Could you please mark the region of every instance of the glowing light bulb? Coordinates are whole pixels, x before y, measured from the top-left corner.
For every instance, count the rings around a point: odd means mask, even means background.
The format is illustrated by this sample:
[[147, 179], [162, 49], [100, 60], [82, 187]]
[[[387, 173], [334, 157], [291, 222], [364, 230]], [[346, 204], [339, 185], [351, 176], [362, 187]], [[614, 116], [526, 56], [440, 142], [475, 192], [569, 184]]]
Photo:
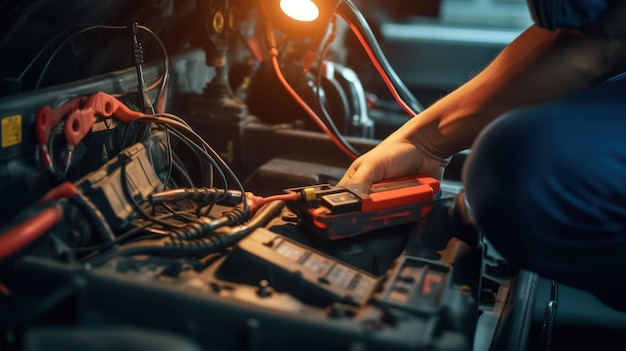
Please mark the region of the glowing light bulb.
[[296, 20], [307, 22], [313, 21], [318, 18], [319, 14], [319, 10], [315, 4], [310, 0], [280, 0], [280, 6], [282, 11], [290, 17]]

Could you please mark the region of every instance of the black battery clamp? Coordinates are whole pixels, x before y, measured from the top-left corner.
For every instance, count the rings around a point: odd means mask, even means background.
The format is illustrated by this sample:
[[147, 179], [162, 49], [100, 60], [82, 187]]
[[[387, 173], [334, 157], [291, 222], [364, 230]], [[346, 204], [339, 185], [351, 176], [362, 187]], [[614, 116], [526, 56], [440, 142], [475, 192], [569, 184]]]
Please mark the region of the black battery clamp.
[[358, 184], [339, 186], [324, 184], [286, 189], [285, 192], [300, 192], [303, 200], [295, 203], [289, 204], [289, 208], [299, 216], [302, 224], [324, 238], [334, 240], [359, 235], [377, 229], [416, 221], [423, 217], [440, 189], [440, 181], [434, 178], [420, 175], [412, 175], [404, 177], [375, 182], [367, 190]]

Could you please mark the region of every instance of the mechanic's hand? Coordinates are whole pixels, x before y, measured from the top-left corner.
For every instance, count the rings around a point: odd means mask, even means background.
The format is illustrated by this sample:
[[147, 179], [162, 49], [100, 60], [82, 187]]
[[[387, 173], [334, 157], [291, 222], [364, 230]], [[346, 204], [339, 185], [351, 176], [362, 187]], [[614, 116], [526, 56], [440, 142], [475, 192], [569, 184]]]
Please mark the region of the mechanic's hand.
[[404, 138], [392, 135], [384, 140], [374, 148], [354, 161], [343, 176], [337, 185], [358, 184], [362, 184], [365, 191], [374, 182], [386, 179], [390, 179], [415, 174], [419, 174], [433, 177], [437, 179], [441, 179], [444, 169], [447, 164], [447, 160], [433, 156], [422, 147]]

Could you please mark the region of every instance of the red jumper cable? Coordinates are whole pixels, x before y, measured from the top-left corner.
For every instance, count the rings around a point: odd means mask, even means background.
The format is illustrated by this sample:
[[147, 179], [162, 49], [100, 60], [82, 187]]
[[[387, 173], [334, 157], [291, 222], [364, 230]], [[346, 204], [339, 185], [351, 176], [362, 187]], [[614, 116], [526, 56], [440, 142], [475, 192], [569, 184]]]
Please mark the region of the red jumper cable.
[[54, 170], [52, 159], [48, 150], [48, 142], [52, 128], [61, 122], [63, 117], [67, 116], [64, 123], [64, 133], [67, 144], [66, 167], [70, 163], [75, 147], [90, 131], [93, 125], [97, 122], [98, 118], [109, 118], [114, 117], [119, 120], [127, 123], [136, 118], [143, 116], [144, 113], [132, 110], [114, 97], [103, 92], [98, 92], [88, 96], [80, 97], [76, 98], [57, 108], [52, 108], [48, 106], [44, 106], [39, 110], [36, 121], [36, 131], [39, 144], [40, 157], [40, 161], [44, 167], [52, 171]]

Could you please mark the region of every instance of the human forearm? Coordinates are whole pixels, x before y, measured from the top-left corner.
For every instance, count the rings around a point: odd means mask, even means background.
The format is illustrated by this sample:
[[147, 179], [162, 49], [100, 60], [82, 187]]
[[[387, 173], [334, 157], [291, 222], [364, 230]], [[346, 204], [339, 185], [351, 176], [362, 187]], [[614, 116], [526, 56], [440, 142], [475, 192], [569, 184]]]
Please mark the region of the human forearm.
[[532, 26], [507, 47], [493, 62], [474, 78], [430, 107], [398, 130], [391, 138], [406, 138], [417, 144], [436, 157], [445, 157], [469, 147], [482, 128], [491, 121], [505, 112], [522, 107], [538, 104], [584, 88], [603, 80], [622, 69], [622, 63], [626, 61], [622, 46], [601, 36], [583, 34], [573, 31], [560, 31], [552, 32]]
[[606, 35], [589, 34], [573, 31], [560, 31], [552, 32], [532, 26], [505, 48], [495, 60], [478, 75], [407, 122], [373, 149], [353, 162], [339, 184], [355, 183], [368, 184], [374, 181], [418, 173], [441, 178], [448, 157], [459, 151], [470, 147], [475, 138], [488, 123], [508, 111], [545, 102], [587, 87], [603, 80], [620, 71], [626, 63], [625, 46], [621, 40], [608, 40]]

